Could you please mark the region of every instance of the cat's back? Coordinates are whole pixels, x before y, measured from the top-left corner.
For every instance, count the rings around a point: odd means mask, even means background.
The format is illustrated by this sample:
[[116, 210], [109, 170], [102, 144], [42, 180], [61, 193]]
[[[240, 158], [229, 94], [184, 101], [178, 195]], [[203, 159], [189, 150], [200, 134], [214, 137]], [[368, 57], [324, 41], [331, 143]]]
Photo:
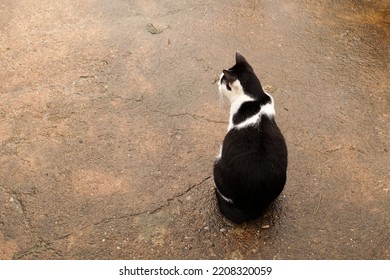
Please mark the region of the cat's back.
[[221, 186], [223, 190], [227, 191], [231, 196], [236, 198], [236, 202], [240, 204], [245, 203], [247, 196], [254, 197], [259, 197], [265, 200], [270, 200], [277, 196], [282, 190], [285, 184], [287, 177], [287, 149], [285, 140], [275, 121], [265, 116], [261, 116], [261, 120], [257, 124], [238, 129], [233, 128], [226, 135], [223, 143], [222, 156], [217, 165], [218, 175], [223, 177], [224, 186]]
[[283, 165], [287, 165], [287, 149], [284, 137], [283, 136], [274, 119], [263, 115], [261, 115], [256, 123], [244, 127], [238, 128], [234, 127], [227, 133], [223, 142], [223, 148], [222, 153], [227, 157], [222, 157], [229, 161], [256, 161], [251, 163], [253, 164], [257, 163], [260, 164], [267, 161], [269, 166], [273, 162], [278, 162]]

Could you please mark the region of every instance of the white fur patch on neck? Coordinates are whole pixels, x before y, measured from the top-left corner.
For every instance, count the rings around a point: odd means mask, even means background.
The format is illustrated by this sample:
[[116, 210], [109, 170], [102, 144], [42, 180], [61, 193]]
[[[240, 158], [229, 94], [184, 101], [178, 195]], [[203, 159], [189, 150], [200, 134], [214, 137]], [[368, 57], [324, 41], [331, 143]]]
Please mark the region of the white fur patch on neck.
[[245, 93], [241, 84], [239, 80], [237, 80], [230, 84], [231, 91], [227, 89], [226, 84], [222, 83], [219, 83], [219, 89], [220, 93], [224, 94], [229, 100], [231, 104], [230, 111], [228, 130], [228, 131], [234, 127], [233, 122], [233, 117], [235, 113], [237, 113], [242, 104], [245, 102], [254, 100], [253, 98], [245, 94]]
[[228, 131], [234, 127], [233, 121], [233, 117], [238, 111], [243, 103], [250, 101], [254, 101], [254, 99], [249, 96], [245, 94], [242, 94], [244, 95], [238, 97], [231, 103], [229, 119]]
[[262, 106], [260, 111], [260, 115], [265, 115], [269, 117], [269, 118], [273, 118], [275, 115], [275, 111], [273, 101], [271, 96], [271, 102], [266, 104]]
[[228, 130], [229, 131], [233, 128], [240, 129], [258, 123], [259, 119], [262, 115], [265, 115], [272, 119], [275, 115], [274, 103], [272, 96], [265, 92], [269, 96], [271, 100], [270, 102], [262, 106], [258, 113], [252, 116], [240, 123], [235, 125], [233, 123], [233, 117], [239, 110], [242, 104], [249, 101], [254, 101], [255, 99], [249, 96], [245, 93], [241, 84], [239, 80], [234, 81], [233, 83], [229, 84], [231, 90], [227, 89], [226, 83], [222, 83], [221, 80], [224, 74], [221, 74], [220, 79], [218, 83], [219, 88], [219, 92], [224, 95], [228, 98], [231, 104], [230, 111]]
[[275, 115], [274, 105], [272, 101], [271, 102], [266, 104], [262, 106], [261, 107], [260, 112], [248, 118], [244, 121], [232, 127], [239, 129], [253, 125], [257, 124], [262, 115], [265, 115], [269, 117], [267, 118], [273, 118]]
[[260, 113], [258, 113], [256, 114], [242, 122], [234, 126], [234, 128], [239, 129], [258, 123], [260, 115]]

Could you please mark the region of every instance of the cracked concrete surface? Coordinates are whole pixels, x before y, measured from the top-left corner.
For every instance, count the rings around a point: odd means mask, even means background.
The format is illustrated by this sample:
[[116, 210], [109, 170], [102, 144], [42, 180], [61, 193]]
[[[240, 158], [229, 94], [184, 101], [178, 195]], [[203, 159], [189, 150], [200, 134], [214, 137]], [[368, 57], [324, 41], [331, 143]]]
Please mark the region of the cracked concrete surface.
[[[76, 1], [4, 1], [0, 5], [0, 214], [0, 259], [359, 259], [390, 259], [390, 198], [389, 120], [390, 10], [388, 1], [283, 1], [197, 1], [104, 1], [100, 0]], [[237, 48], [250, 60], [263, 84], [275, 99], [278, 123], [286, 138], [289, 150], [288, 182], [282, 195], [261, 219], [240, 226], [232, 225], [217, 212], [213, 191], [212, 164], [227, 128], [228, 104], [220, 102], [216, 84], [221, 69], [232, 66]]]

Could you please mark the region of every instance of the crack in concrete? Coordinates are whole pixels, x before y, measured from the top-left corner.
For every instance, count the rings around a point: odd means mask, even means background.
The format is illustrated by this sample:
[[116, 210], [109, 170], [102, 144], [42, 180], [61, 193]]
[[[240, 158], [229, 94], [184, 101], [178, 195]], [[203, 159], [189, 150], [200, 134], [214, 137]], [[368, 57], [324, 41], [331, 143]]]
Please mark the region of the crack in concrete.
[[42, 238], [42, 237], [39, 236], [30, 219], [28, 216], [28, 211], [24, 200], [22, 199], [20, 194], [15, 192], [13, 192], [12, 195], [13, 198], [15, 203], [20, 207], [21, 213], [23, 217], [24, 222], [26, 226], [29, 230], [33, 237], [41, 243], [44, 242]]
[[227, 122], [226, 121], [216, 120], [210, 119], [204, 116], [200, 115], [193, 114], [186, 112], [182, 113], [172, 114], [165, 112], [159, 110], [151, 109], [147, 106], [146, 108], [151, 112], [155, 113], [159, 113], [169, 117], [177, 117], [188, 116], [193, 118], [197, 120], [203, 120], [207, 122], [216, 123], [220, 123], [227, 124]]
[[101, 220], [92, 224], [86, 225], [76, 231], [69, 233], [66, 234], [49, 242], [43, 242], [45, 243], [47, 247], [54, 243], [54, 242], [62, 240], [67, 238], [89, 227], [99, 226], [99, 225], [111, 222], [115, 220], [127, 219], [129, 218], [136, 217], [142, 215], [151, 215], [159, 211], [160, 211], [171, 204], [174, 200], [183, 196], [189, 192], [196, 187], [201, 185], [205, 182], [211, 178], [211, 176], [207, 176], [198, 182], [194, 184], [184, 191], [169, 198], [167, 200], [165, 203], [151, 210], [146, 210], [139, 212], [124, 215], [116, 217], [116, 216], [112, 217], [108, 217]]
[[175, 195], [167, 200], [165, 204], [160, 206], [153, 210], [147, 213], [149, 214], [153, 214], [157, 212], [170, 205], [171, 201], [172, 201], [177, 198], [181, 197], [189, 192], [194, 188], [201, 185], [205, 182], [211, 178], [211, 176], [207, 176], [207, 177], [203, 179], [199, 182], [195, 184], [190, 187], [185, 191], [179, 194]]
[[22, 217], [23, 222], [26, 227], [29, 231], [32, 237], [37, 243], [32, 247], [15, 255], [12, 259], [20, 259], [35, 252], [44, 250], [42, 248], [47, 249], [50, 243], [44, 241], [43, 239], [37, 232], [28, 216], [28, 210], [26, 204], [24, 200], [21, 196], [26, 195], [35, 195], [35, 188], [32, 193], [27, 192], [27, 193], [15, 191], [4, 186], [0, 186], [0, 188], [4, 190], [7, 195], [11, 196], [10, 201], [14, 203], [15, 206], [19, 211]]
[[49, 246], [54, 242], [52, 242], [48, 243], [43, 241], [39, 241], [38, 243], [29, 249], [20, 253], [16, 254], [13, 258], [15, 260], [19, 260], [25, 257], [35, 253], [40, 253], [46, 251], [51, 251], [57, 256], [60, 258], [64, 257], [58, 252], [54, 249]]
[[132, 102], [136, 104], [138, 103], [138, 106], [134, 106], [132, 109], [136, 108], [137, 107], [142, 104], [143, 98], [144, 100], [144, 95], [142, 95], [142, 94], [135, 97], [124, 97], [118, 94], [114, 93], [110, 93], [106, 96], [109, 98], [117, 98], [122, 100], [123, 101], [128, 102]]
[[25, 194], [26, 195], [32, 195], [29, 193], [21, 193], [11, 189], [6, 188], [5, 186], [1, 186], [0, 188], [4, 190], [7, 194], [11, 196], [11, 201], [16, 204], [16, 209], [17, 207], [22, 215], [25, 224], [28, 229], [32, 232], [35, 237], [36, 235], [35, 231], [27, 214], [28, 212], [24, 201], [21, 197], [21, 195]]
[[325, 154], [337, 152], [340, 150], [344, 149], [348, 149], [354, 151], [356, 151], [363, 154], [367, 154], [367, 151], [361, 149], [356, 147], [353, 145], [338, 145], [334, 147], [320, 152]]
[[203, 120], [207, 122], [216, 123], [220, 123], [227, 124], [227, 122], [225, 121], [216, 120], [210, 119], [206, 117], [201, 115], [192, 114], [185, 112], [187, 113], [171, 114], [166, 114], [170, 117], [191, 116], [189, 117], [191, 117], [198, 120]]
[[135, 217], [146, 214], [150, 215], [155, 213], [170, 205], [171, 202], [177, 198], [181, 197], [186, 194], [194, 188], [203, 184], [203, 183], [211, 178], [211, 176], [207, 176], [199, 182], [196, 183], [183, 192], [175, 195], [167, 199], [167, 200], [164, 204], [159, 206], [152, 210], [147, 210], [136, 213], [129, 214], [116, 217], [111, 217], [103, 219], [103, 220], [93, 224], [95, 226], [113, 221], [113, 220], [124, 219], [128, 218]]
[[171, 10], [165, 13], [161, 14], [159, 14], [153, 17], [154, 18], [163, 17], [176, 14], [178, 13], [192, 11], [200, 8], [211, 7], [213, 6], [209, 4], [202, 4], [200, 5], [196, 5], [186, 8]]

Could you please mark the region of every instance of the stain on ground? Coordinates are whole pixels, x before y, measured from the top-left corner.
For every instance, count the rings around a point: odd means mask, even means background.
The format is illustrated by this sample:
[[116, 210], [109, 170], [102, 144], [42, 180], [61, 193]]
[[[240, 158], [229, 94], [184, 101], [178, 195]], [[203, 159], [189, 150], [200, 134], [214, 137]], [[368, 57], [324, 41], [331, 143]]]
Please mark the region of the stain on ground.
[[[268, 0], [223, 2], [216, 0], [190, 1], [98, 1], [15, 1], [5, 0], [0, 5], [0, 259], [332, 259], [390, 259], [390, 158], [389, 154], [390, 108], [390, 6], [388, 1], [272, 1]], [[272, 92], [276, 105], [277, 121], [286, 138], [289, 150], [288, 184], [281, 196], [261, 219], [238, 226], [232, 225], [220, 215], [215, 205], [212, 176], [212, 164], [227, 128], [228, 104], [219, 102], [216, 82], [221, 69], [232, 66], [237, 48], [247, 57], [266, 88]]]

